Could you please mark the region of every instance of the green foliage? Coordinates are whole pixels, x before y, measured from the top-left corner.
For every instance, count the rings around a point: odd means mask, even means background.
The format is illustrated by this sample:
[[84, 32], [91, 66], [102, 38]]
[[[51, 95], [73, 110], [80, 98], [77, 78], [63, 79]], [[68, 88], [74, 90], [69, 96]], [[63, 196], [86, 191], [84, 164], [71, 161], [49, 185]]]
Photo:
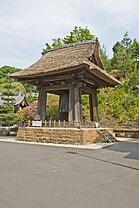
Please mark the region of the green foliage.
[[31, 93], [27, 93], [26, 98], [28, 103], [30, 104], [34, 101], [38, 99], [38, 93], [30, 92]]
[[122, 39], [121, 43], [124, 48], [124, 49], [127, 53], [131, 45], [132, 41], [129, 37], [128, 34], [128, 33], [127, 31], [124, 35], [123, 39]]
[[139, 87], [138, 89], [139, 81], [139, 69], [138, 71], [137, 66], [130, 74], [130, 78], [129, 79], [123, 80], [123, 87], [125, 88], [126, 92], [130, 90], [135, 95], [133, 96], [138, 96], [139, 94]]
[[139, 108], [139, 97], [135, 96], [132, 90], [128, 89], [128, 91], [125, 86], [119, 86], [114, 88], [101, 89], [98, 98], [99, 96], [99, 109], [101, 118], [109, 118], [109, 120], [112, 116], [114, 118], [119, 122], [127, 122], [135, 120], [137, 116]]
[[87, 27], [83, 28], [75, 26], [73, 30], [73, 31], [70, 32], [70, 35], [68, 35], [63, 39], [63, 43], [65, 44], [74, 43], [86, 40], [91, 40], [95, 38], [95, 36], [91, 34], [88, 28]]
[[58, 120], [59, 110], [59, 96], [54, 95], [52, 94], [48, 94], [46, 112], [46, 120]]
[[114, 51], [113, 57], [111, 61], [111, 65], [112, 69], [114, 69], [118, 70], [118, 74], [120, 78], [128, 78], [132, 69], [132, 65], [131, 54], [127, 52], [124, 48], [124, 47], [121, 43], [117, 42], [113, 48], [113, 53]]
[[139, 43], [138, 43], [135, 38], [133, 41], [128, 37], [128, 33], [126, 32], [123, 38], [120, 42], [118, 40], [116, 43], [113, 47], [113, 56], [111, 60], [111, 70], [117, 70], [118, 72], [118, 76], [121, 80], [126, 79], [130, 79], [131, 74], [134, 72], [139, 65], [137, 62], [139, 59]]
[[139, 109], [139, 90], [137, 86], [139, 85], [139, 75], [138, 62], [137, 62], [139, 55], [139, 43], [135, 40], [133, 41], [128, 37], [128, 33], [126, 32], [123, 39], [122, 38], [121, 42], [116, 42], [116, 43], [113, 47], [113, 56], [111, 60], [110, 71], [115, 70], [117, 73], [118, 71], [117, 76], [123, 82], [122, 86], [119, 86], [114, 89], [109, 88], [100, 90], [99, 97], [99, 109], [101, 118], [114, 118], [119, 122], [127, 122], [135, 120], [137, 118]]
[[132, 58], [135, 62], [138, 61], [139, 61], [139, 44], [136, 39], [134, 39], [132, 45], [130, 46], [130, 50]]
[[24, 86], [26, 92], [32, 94], [30, 93], [34, 93], [38, 92], [37, 89], [37, 87], [33, 85], [26, 83], [22, 83]]
[[10, 126], [16, 123], [16, 114], [14, 112], [14, 97], [13, 99], [14, 94], [13, 90], [14, 86], [12, 84], [13, 80], [7, 75], [3, 80], [4, 80], [3, 89], [3, 91], [1, 95], [2, 95], [1, 100], [2, 98], [3, 102], [2, 106], [0, 106], [0, 116], [1, 124], [4, 126]]
[[85, 121], [90, 121], [90, 112], [89, 99], [89, 95], [82, 95], [82, 119]]
[[0, 68], [0, 87], [1, 99], [3, 100], [3, 104], [4, 105], [0, 106], [0, 120], [2, 125], [5, 126], [10, 126], [16, 123], [17, 122], [16, 117], [16, 115], [14, 111], [14, 104], [15, 100], [13, 96], [15, 95], [15, 92], [25, 92], [25, 89], [23, 85], [19, 82], [15, 82], [10, 76], [10, 74], [21, 70], [14, 67], [6, 66], [4, 66]]
[[14, 81], [14, 80], [9, 77], [10, 75], [11, 74], [20, 70], [20, 69], [13, 67], [8, 66], [4, 66], [0, 68], [0, 92], [1, 94], [4, 90], [5, 91], [6, 88], [9, 88], [8, 84], [10, 85], [10, 89], [12, 86], [12, 92], [25, 92], [25, 89], [23, 85], [19, 82]]
[[95, 38], [95, 36], [91, 34], [88, 28], [87, 27], [83, 28], [75, 26], [73, 30], [71, 31], [69, 35], [68, 35], [62, 39], [61, 38], [53, 39], [52, 38], [53, 43], [51, 45], [47, 43], [46, 44], [46, 48], [42, 50], [45, 51], [46, 51], [52, 48], [56, 48], [63, 45], [71, 43], [74, 43], [86, 40], [91, 40]]
[[37, 100], [37, 96], [38, 92], [37, 87], [27, 83], [22, 83], [24, 87], [26, 94], [27, 92], [26, 97], [27, 101], [30, 105], [33, 101]]
[[8, 66], [4, 66], [0, 68], [0, 79], [5, 77], [7, 74], [11, 74], [20, 70], [20, 69], [14, 67]]

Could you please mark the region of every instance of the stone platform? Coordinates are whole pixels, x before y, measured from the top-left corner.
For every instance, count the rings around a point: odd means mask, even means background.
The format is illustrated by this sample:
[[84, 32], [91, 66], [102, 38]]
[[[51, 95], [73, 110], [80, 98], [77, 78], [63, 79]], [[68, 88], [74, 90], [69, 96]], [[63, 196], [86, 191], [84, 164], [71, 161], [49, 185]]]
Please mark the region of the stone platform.
[[[20, 127], [17, 134], [16, 140], [32, 142], [52, 143], [59, 144], [82, 144], [80, 145], [87, 144], [91, 144], [102, 139], [103, 135], [102, 136], [101, 130], [105, 130], [104, 129], [96, 128], [80, 128], [82, 129], [74, 128], [62, 128], [42, 127]], [[107, 128], [106, 131], [112, 135], [113, 135], [113, 129], [111, 128]]]

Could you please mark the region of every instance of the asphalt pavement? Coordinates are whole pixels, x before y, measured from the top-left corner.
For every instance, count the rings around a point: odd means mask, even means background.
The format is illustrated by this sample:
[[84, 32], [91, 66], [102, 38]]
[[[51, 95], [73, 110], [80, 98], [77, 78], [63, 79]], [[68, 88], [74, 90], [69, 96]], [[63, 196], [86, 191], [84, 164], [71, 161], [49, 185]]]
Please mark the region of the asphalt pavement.
[[102, 208], [139, 208], [139, 140], [134, 140], [132, 141], [120, 142], [106, 147], [102, 149], [94, 150], [70, 148], [30, 144], [24, 144], [12, 142], [8, 142], [0, 141], [0, 208]]

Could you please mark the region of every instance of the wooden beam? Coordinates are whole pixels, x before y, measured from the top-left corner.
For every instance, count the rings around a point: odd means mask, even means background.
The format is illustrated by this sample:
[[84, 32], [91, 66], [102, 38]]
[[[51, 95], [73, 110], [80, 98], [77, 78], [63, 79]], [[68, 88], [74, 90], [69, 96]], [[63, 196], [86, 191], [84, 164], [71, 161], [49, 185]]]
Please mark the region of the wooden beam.
[[80, 79], [80, 80], [93, 86], [97, 86], [96, 85], [91, 79], [84, 76], [81, 78]]
[[52, 82], [59, 81], [59, 83], [62, 82], [67, 82], [65, 81], [69, 82], [67, 83], [72, 82], [73, 79], [81, 78], [85, 77], [84, 76], [85, 71], [83, 70], [79, 70], [81, 71], [75, 71], [71, 73], [67, 73], [67, 74], [64, 73], [61, 75], [58, 74], [57, 76], [55, 75], [56, 76], [51, 76], [47, 77], [47, 76], [40, 79], [40, 82], [44, 85], [50, 83], [48, 82]]
[[62, 95], [63, 94], [63, 90], [56, 90], [52, 91], [54, 90], [48, 91], [50, 90], [46, 91], [51, 94], [58, 95]]
[[72, 78], [71, 75], [72, 74], [68, 75], [64, 75], [58, 76], [60, 75], [53, 77], [44, 77], [42, 80], [43, 84], [44, 83], [51, 81], [58, 81], [70, 79]]
[[71, 84], [66, 84], [64, 85], [56, 85], [50, 86], [46, 86], [47, 90], [48, 92], [49, 90], [49, 92], [58, 90], [59, 91], [68, 89], [67, 90], [71, 87]]
[[87, 86], [83, 86], [82, 85], [81, 90], [91, 94], [92, 93], [97, 89], [94, 89]]

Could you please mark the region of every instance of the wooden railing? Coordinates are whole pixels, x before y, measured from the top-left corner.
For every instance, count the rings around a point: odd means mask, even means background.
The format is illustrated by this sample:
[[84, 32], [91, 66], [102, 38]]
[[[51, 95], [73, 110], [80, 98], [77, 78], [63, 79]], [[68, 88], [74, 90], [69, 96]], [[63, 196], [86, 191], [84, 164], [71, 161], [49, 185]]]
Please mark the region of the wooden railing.
[[[79, 123], [74, 121], [73, 123], [67, 122], [64, 120], [65, 121], [47, 120], [49, 121], [45, 120], [44, 124], [43, 122], [42, 125], [39, 127], [43, 126], [41, 127], [51, 127], [56, 128], [54, 127], [59, 128], [57, 127], [62, 128], [71, 128], [69, 127], [74, 128], [74, 127], [77, 128], [93, 128], [98, 127], [98, 124], [94, 122], [88, 121], [80, 121]], [[32, 121], [27, 121], [29, 122], [20, 122], [19, 125], [21, 127], [32, 127]]]

